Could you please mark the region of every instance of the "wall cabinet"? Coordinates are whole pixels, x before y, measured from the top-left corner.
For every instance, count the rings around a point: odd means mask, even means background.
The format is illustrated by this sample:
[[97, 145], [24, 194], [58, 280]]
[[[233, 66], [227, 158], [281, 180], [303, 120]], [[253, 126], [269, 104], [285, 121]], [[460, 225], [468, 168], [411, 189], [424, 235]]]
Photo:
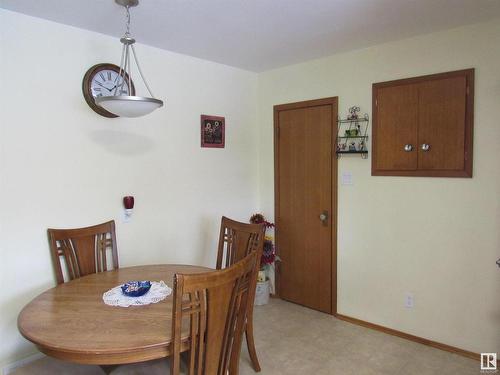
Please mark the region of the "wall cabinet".
[[474, 69], [464, 70], [373, 84], [372, 175], [405, 176], [458, 177], [472, 177], [472, 145], [473, 123], [474, 81]]

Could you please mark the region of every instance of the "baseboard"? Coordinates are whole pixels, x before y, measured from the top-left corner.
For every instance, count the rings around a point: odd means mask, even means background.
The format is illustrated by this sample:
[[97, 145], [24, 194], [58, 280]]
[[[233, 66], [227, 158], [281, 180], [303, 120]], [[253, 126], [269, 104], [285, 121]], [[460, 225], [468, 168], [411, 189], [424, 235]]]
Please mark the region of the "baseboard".
[[[419, 343], [425, 345], [430, 346], [435, 348], [453, 353], [466, 357], [480, 361], [480, 354], [469, 351], [438, 342], [413, 335], [404, 332], [389, 328], [365, 321], [355, 318], [340, 314], [334, 315], [339, 319], [344, 321], [358, 325], [375, 330], [380, 331], [384, 333], [396, 336]], [[496, 361], [500, 363], [500, 360]]]
[[16, 369], [27, 364], [35, 361], [41, 358], [45, 357], [45, 355], [39, 352], [34, 354], [33, 354], [22, 359], [7, 365], [2, 368], [2, 375], [8, 375], [14, 371]]

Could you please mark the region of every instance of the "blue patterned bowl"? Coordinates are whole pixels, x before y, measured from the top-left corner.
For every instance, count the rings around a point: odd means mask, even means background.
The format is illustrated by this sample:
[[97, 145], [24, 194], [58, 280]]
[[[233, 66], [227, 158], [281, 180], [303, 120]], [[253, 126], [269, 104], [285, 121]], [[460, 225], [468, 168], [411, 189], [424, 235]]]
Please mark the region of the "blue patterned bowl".
[[149, 281], [130, 281], [120, 286], [124, 295], [131, 297], [137, 297], [141, 296], [145, 294], [150, 290], [151, 286], [151, 282]]

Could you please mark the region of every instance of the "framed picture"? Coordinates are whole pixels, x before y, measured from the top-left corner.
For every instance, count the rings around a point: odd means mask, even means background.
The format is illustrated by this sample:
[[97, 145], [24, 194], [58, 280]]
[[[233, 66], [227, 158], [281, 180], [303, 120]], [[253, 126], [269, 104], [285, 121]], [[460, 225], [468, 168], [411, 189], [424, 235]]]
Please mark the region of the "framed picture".
[[224, 117], [205, 115], [201, 115], [201, 147], [212, 148], [225, 148], [225, 119]]

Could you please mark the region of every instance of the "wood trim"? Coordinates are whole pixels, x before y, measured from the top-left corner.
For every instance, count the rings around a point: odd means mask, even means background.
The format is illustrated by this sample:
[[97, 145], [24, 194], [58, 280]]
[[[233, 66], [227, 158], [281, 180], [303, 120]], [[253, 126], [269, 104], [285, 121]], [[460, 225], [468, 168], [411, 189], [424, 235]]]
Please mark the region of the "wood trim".
[[[279, 156], [279, 109], [282, 106], [274, 106], [273, 111], [273, 138], [274, 160], [274, 210], [275, 232], [275, 242], [276, 254], [279, 255], [279, 245], [278, 247], [279, 235], [278, 223], [279, 217], [279, 183], [279, 161], [278, 163]], [[275, 295], [277, 298], [281, 298], [280, 291], [280, 279], [281, 265], [278, 261], [275, 265]]]
[[376, 176], [379, 171], [376, 169], [377, 163], [377, 150], [376, 146], [378, 141], [377, 140], [377, 130], [376, 125], [378, 122], [378, 106], [377, 108], [378, 100], [378, 90], [380, 83], [378, 84], [372, 84], [372, 123], [371, 146], [371, 153], [372, 151], [371, 160], [371, 175]]
[[[473, 134], [474, 112], [474, 86], [475, 68], [467, 69], [435, 74], [389, 81], [376, 83], [372, 84], [372, 122], [373, 126], [372, 133], [372, 157], [371, 176], [397, 176], [420, 177], [460, 177], [471, 178], [473, 173]], [[464, 170], [425, 170], [421, 169], [413, 170], [382, 170], [376, 169], [377, 163], [377, 142], [378, 106], [378, 90], [382, 88], [412, 84], [416, 84], [428, 81], [437, 80], [456, 77], [465, 76], [467, 88], [466, 113], [465, 112], [464, 166]]]
[[[335, 314], [335, 317], [341, 320], [354, 324], [395, 336], [419, 343], [425, 345], [430, 346], [442, 350], [457, 354], [471, 359], [480, 360], [480, 354], [469, 351], [445, 344], [410, 334], [401, 331], [386, 327], [348, 316], [340, 314]], [[500, 364], [500, 359], [496, 361]]]
[[[331, 299], [332, 303], [331, 310], [331, 315], [336, 315], [337, 311], [337, 231], [338, 223], [337, 204], [338, 188], [337, 184], [338, 176], [338, 161], [336, 156], [335, 149], [337, 131], [338, 97], [330, 97], [325, 98], [275, 105], [273, 108], [273, 117], [274, 167], [274, 204], [275, 222], [276, 226], [275, 231], [275, 239], [277, 254], [279, 256], [279, 186], [278, 182], [279, 170], [279, 111], [326, 105], [332, 105], [332, 170], [332, 207], [330, 211], [332, 220], [332, 263], [331, 267], [332, 285], [331, 291], [332, 293]], [[278, 262], [275, 274], [275, 297], [280, 299], [280, 266]]]
[[461, 70], [439, 73], [408, 78], [394, 80], [382, 82], [374, 83], [372, 88], [380, 88], [419, 83], [429, 81], [464, 76], [464, 74], [467, 78], [468, 83], [471, 76], [473, 79], [475, 68], [470, 68]]
[[475, 70], [473, 69], [466, 70], [467, 92], [466, 110], [465, 143], [464, 147], [465, 151], [465, 171], [468, 177], [473, 177], [473, 135], [474, 113], [474, 97], [475, 75]]
[[464, 178], [472, 177], [467, 170], [461, 170], [457, 171], [449, 170], [378, 170], [372, 169], [372, 176], [395, 176], [418, 177], [466, 177]]
[[338, 106], [338, 97], [330, 97], [326, 98], [316, 99], [299, 102], [288, 103], [274, 106], [274, 113], [285, 110], [297, 109], [302, 108], [319, 106], [326, 105], [330, 105]]
[[336, 151], [337, 147], [337, 139], [338, 131], [337, 127], [338, 113], [338, 97], [335, 97], [332, 119], [332, 156], [331, 154], [332, 162], [332, 218], [332, 247], [331, 262], [332, 284], [331, 291], [332, 295], [331, 299], [332, 303], [332, 315], [337, 314], [337, 243], [338, 217], [338, 159]]

